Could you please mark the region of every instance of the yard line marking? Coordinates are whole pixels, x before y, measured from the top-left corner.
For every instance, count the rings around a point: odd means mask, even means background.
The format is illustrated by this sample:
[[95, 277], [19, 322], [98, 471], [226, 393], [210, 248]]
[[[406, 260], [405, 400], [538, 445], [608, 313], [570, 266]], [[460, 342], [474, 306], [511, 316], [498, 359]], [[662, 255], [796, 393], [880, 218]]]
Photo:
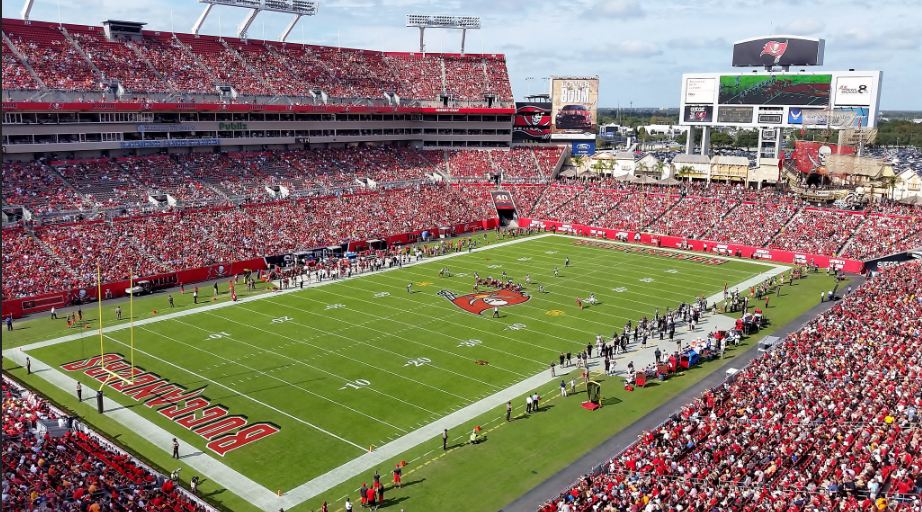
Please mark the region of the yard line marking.
[[[454, 325], [469, 330], [476, 330], [493, 336], [497, 336], [508, 339], [513, 342], [539, 348], [556, 353], [557, 351], [548, 348], [526, 343], [512, 338], [487, 331], [470, 326], [456, 323], [440, 318], [440, 322]], [[547, 363], [541, 361], [495, 348], [488, 345], [481, 345], [485, 349], [503, 353], [512, 357], [543, 365]], [[433, 317], [417, 311], [407, 310], [386, 304], [382, 303], [371, 303], [382, 307], [386, 307], [402, 311], [407, 314], [422, 315], [430, 319]], [[425, 327], [421, 324], [416, 324], [417, 329], [423, 330], [441, 336], [451, 339], [462, 340], [456, 336], [433, 330]], [[323, 303], [316, 299], [294, 296], [299, 300]], [[350, 299], [365, 302], [371, 302], [366, 300], [351, 297]], [[363, 314], [375, 317], [377, 316], [365, 311]], [[312, 312], [308, 313], [317, 314]]]
[[[359, 363], [363, 365], [415, 383], [456, 397], [469, 402], [469, 398], [446, 391], [443, 389], [379, 367], [363, 361], [340, 354], [338, 350], [331, 350], [320, 346], [305, 342], [301, 343], [290, 337], [283, 334], [265, 330], [256, 326], [252, 326], [230, 319], [208, 313], [211, 315], [242, 326], [257, 329], [268, 334], [292, 340], [292, 344], [300, 344], [308, 346], [327, 353], [333, 353], [350, 361]], [[440, 368], [434, 365], [430, 365], [435, 368], [453, 373], [451, 370]], [[256, 310], [244, 308], [257, 314], [265, 314]], [[314, 366], [308, 365], [297, 359], [292, 359], [297, 363], [304, 364], [315, 368]], [[302, 326], [295, 320], [290, 322], [295, 325]], [[367, 341], [373, 341], [372, 338]], [[432, 411], [426, 411], [431, 413]]]
[[[344, 408], [374, 421], [399, 430], [404, 430], [388, 422], [374, 417], [368, 414], [353, 408], [343, 403], [329, 398], [281, 378], [271, 375], [267, 372], [246, 365], [235, 361], [233, 363], [250, 371], [264, 375], [269, 378], [274, 379], [291, 387], [297, 389], [335, 405], [339, 407]], [[142, 330], [146, 331], [154, 335], [171, 340], [173, 342], [210, 355], [217, 358], [228, 360], [228, 359], [218, 354], [179, 340], [167, 335], [142, 327]]]
[[[401, 358], [409, 359], [411, 356], [390, 350], [366, 341], [354, 340], [334, 331], [328, 333], [371, 348], [399, 356]], [[459, 373], [453, 371], [447, 368], [440, 367], [436, 365], [429, 365], [434, 368], [454, 374], [460, 377], [493, 387], [497, 387], [494, 384]], [[450, 355], [467, 359], [464, 355], [458, 354], [407, 338], [399, 337], [400, 339], [426, 347], [430, 349], [445, 353]], [[288, 307], [297, 311], [323, 317], [319, 313], [315, 313], [287, 304], [278, 303], [274, 303], [284, 307]], [[524, 374], [495, 365], [491, 365], [496, 369], [520, 376], [525, 376]], [[324, 332], [322, 329], [309, 325], [296, 322], [290, 322], [295, 325]], [[249, 308], [243, 308], [259, 315], [265, 315], [265, 313]], [[374, 339], [390, 336], [389, 332]], [[409, 327], [405, 330], [418, 327], [414, 325]], [[374, 366], [364, 362], [363, 362], [364, 365]], [[468, 398], [458, 396], [468, 401]], [[320, 350], [325, 350], [321, 346]]]
[[[275, 368], [269, 371], [277, 371], [288, 366], [292, 366], [299, 364], [306, 366], [341, 380], [348, 382], [351, 380], [337, 374], [309, 364], [295, 358], [267, 349], [261, 348], [241, 340], [238, 340], [229, 335], [226, 339], [245, 345], [249, 346], [294, 362], [289, 365]], [[368, 390], [381, 395], [429, 413], [435, 412], [415, 404], [411, 403], [389, 394], [373, 388], [369, 386]], [[206, 331], [203, 328], [180, 320], [176, 320], [190, 327]], [[272, 332], [257, 327], [253, 327], [263, 332], [270, 333]], [[235, 322], [236, 323], [246, 326], [246, 324]], [[396, 375], [391, 372], [386, 372]]]
[[[215, 380], [206, 377], [194, 371], [175, 364], [167, 360], [152, 354], [136, 346], [134, 351], [178, 369], [179, 370], [194, 376], [198, 379], [208, 382], [216, 386], [227, 390], [260, 405], [292, 419], [327, 435], [350, 445], [362, 451], [368, 449], [356, 443], [305, 420], [284, 411], [250, 396], [240, 391]], [[110, 340], [123, 346], [128, 347], [127, 343], [106, 334], [105, 337]]]

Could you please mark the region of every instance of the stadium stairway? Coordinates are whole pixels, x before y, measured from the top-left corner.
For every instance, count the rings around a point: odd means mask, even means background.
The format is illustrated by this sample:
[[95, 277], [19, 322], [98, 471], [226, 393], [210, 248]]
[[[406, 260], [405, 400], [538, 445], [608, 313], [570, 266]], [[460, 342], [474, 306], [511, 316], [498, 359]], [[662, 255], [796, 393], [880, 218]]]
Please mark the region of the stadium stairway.
[[675, 201], [659, 215], [650, 221], [650, 222], [643, 226], [642, 230], [647, 230], [654, 226], [658, 221], [664, 217], [674, 208], [680, 203], [682, 199], [681, 197]]
[[[151, 72], [159, 78], [162, 83], [166, 84], [170, 84], [170, 81], [158, 70], [157, 70], [145, 55], [137, 46], [137, 45], [130, 41], [126, 41], [125, 44], [134, 54], [137, 58], [147, 66]], [[172, 93], [179, 93], [174, 88]]]
[[849, 246], [855, 238], [855, 235], [862, 230], [863, 226], [868, 222], [868, 218], [867, 214], [864, 214], [861, 223], [856, 226], [850, 233], [848, 237], [838, 249], [835, 253], [838, 256], [844, 253]]
[[97, 77], [101, 80], [106, 78], [104, 73], [99, 69], [75, 38], [67, 31], [66, 27], [60, 25], [60, 31], [69, 44], [80, 54], [93, 70]]
[[716, 226], [721, 223], [721, 221], [732, 214], [742, 203], [741, 201], [736, 201], [732, 208], [731, 208], [720, 217], [715, 223], [708, 227], [706, 231], [702, 233], [700, 239], [708, 240]]
[[2, 37], [3, 43], [5, 43], [10, 50], [23, 67], [27, 70], [34, 81], [39, 85], [41, 90], [48, 90], [46, 85], [35, 71], [25, 56], [21, 51], [8, 36], [4, 31]]
[[600, 213], [591, 219], [591, 221], [587, 224], [591, 225], [595, 225], [595, 221], [597, 220], [611, 211], [616, 209], [620, 207], [620, 205], [626, 201], [629, 195], [630, 194], [621, 194], [619, 199], [608, 209]]
[[264, 79], [262, 75], [250, 65], [237, 49], [234, 48], [228, 44], [226, 40], [220, 38], [220, 43], [226, 50], [229, 53], [268, 91], [270, 91], [277, 96], [281, 94], [274, 86]]
[[63, 269], [74, 282], [78, 282], [79, 278], [72, 268], [61, 258], [43, 241], [35, 233], [30, 227], [26, 231], [29, 237], [31, 237], [37, 245], [41, 248], [45, 255], [55, 261], [60, 269]]

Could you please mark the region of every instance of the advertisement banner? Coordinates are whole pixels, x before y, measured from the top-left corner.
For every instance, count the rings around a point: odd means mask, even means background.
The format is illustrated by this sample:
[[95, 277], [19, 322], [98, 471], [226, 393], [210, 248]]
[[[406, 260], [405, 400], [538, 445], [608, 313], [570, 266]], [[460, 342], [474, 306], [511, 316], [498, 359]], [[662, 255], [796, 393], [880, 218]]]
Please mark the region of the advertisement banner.
[[685, 91], [685, 104], [713, 104], [717, 90], [717, 82], [716, 78], [686, 78]]
[[532, 141], [549, 141], [551, 132], [551, 103], [543, 102], [517, 102], [513, 126], [513, 142]]
[[686, 105], [683, 114], [683, 121], [687, 123], [711, 123], [713, 120], [713, 105]]
[[848, 106], [870, 106], [875, 97], [873, 85], [874, 81], [874, 77], [870, 76], [840, 76], [836, 78], [835, 91], [835, 105]]
[[781, 74], [764, 75], [754, 74], [752, 75], [721, 75], [720, 80], [718, 103], [722, 104], [761, 105], [825, 106], [829, 104], [832, 74], [791, 75]]
[[598, 88], [599, 82], [598, 77], [553, 77], [551, 81], [552, 110], [551, 114], [554, 131], [580, 132], [595, 132], [597, 125]]
[[746, 106], [719, 106], [717, 119], [719, 123], [734, 123], [747, 124], [752, 123], [753, 119], [754, 108]]
[[793, 66], [806, 66], [823, 65], [824, 40], [786, 36], [770, 36], [735, 42], [733, 48], [732, 63], [733, 67]]
[[[828, 124], [825, 119], [826, 115], [822, 115], [827, 111], [820, 109], [806, 109], [798, 107], [791, 107], [788, 109], [787, 124], [792, 125], [824, 125]], [[812, 121], [822, 121], [820, 124]]]
[[572, 141], [571, 153], [573, 157], [587, 156], [591, 156], [595, 154], [596, 148], [596, 144], [594, 140], [587, 141]]
[[836, 113], [851, 114], [855, 116], [851, 124], [850, 128], [869, 127], [869, 107], [845, 107], [843, 108], [836, 108], [834, 109]]

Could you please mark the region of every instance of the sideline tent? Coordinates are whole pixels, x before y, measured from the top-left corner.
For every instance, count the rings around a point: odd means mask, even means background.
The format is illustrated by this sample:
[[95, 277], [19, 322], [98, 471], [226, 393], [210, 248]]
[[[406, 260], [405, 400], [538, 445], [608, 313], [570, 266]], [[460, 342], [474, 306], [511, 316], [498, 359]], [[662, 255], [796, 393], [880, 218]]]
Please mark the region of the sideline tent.
[[687, 369], [692, 367], [698, 365], [700, 361], [700, 356], [698, 352], [692, 349], [685, 351], [681, 356], [680, 361], [680, 366]]

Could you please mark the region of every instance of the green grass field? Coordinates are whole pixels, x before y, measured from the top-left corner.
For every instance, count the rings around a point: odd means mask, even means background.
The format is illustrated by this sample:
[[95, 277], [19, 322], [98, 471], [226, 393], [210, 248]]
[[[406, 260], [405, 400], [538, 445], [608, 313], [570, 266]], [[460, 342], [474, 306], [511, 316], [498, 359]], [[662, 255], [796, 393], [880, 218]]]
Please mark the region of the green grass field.
[[[267, 422], [280, 427], [280, 432], [218, 457], [202, 437], [123, 394], [109, 390], [106, 395], [268, 489], [286, 491], [419, 428], [543, 371], [563, 351], [577, 352], [598, 334], [608, 336], [627, 322], [702, 295], [711, 295], [770, 269], [748, 261], [728, 261], [719, 265], [584, 246], [567, 237], [544, 237], [423, 264], [135, 327], [135, 365], [190, 390], [202, 388], [201, 395], [252, 422]], [[607, 386], [613, 406], [596, 415], [564, 412], [550, 402], [544, 419], [503, 424], [500, 410], [470, 420], [491, 429], [479, 456], [466, 448], [442, 454], [439, 440], [431, 439], [394, 459], [420, 461], [409, 467], [404, 480], [415, 484], [398, 492], [392, 503], [410, 500], [414, 510], [445, 503], [472, 503], [468, 485], [484, 485], [474, 502], [486, 508], [497, 508], [717, 367], [709, 364], [667, 384], [627, 395], [617, 386]], [[438, 293], [446, 289], [460, 296], [471, 292], [474, 274], [499, 276], [504, 271], [519, 283], [530, 273], [527, 302], [502, 308], [499, 319], [466, 311]], [[13, 373], [161, 467], [175, 466], [166, 453], [97, 413], [90, 401], [78, 404], [74, 396], [16, 368]], [[812, 296], [830, 284], [818, 275], [799, 283], [768, 310], [775, 326], [782, 325], [813, 304]], [[89, 329], [85, 338], [30, 350], [29, 355], [54, 367], [100, 354], [99, 338]], [[21, 323], [23, 329], [3, 338], [5, 348], [73, 333], [44, 318]], [[232, 509], [248, 509], [245, 496], [234, 496], [208, 483], [201, 488], [215, 501]], [[104, 351], [130, 354], [128, 329], [107, 333]], [[529, 441], [540, 444], [557, 438], [567, 445], [551, 460], [527, 449]], [[350, 480], [330, 490], [324, 497], [333, 502], [362, 483]], [[137, 301], [136, 318], [150, 318], [153, 301], [165, 302], [162, 296]], [[594, 292], [602, 303], [580, 311], [574, 300]], [[514, 464], [493, 479], [482, 479], [490, 457], [492, 465]], [[64, 372], [93, 390], [100, 384], [82, 372]], [[318, 508], [318, 498], [297, 507], [297, 511]], [[454, 277], [439, 277], [440, 268], [450, 266]], [[592, 431], [573, 440], [573, 429]], [[539, 282], [547, 293], [536, 293]], [[393, 465], [380, 468], [385, 476]], [[463, 487], [447, 486], [446, 479]]]

